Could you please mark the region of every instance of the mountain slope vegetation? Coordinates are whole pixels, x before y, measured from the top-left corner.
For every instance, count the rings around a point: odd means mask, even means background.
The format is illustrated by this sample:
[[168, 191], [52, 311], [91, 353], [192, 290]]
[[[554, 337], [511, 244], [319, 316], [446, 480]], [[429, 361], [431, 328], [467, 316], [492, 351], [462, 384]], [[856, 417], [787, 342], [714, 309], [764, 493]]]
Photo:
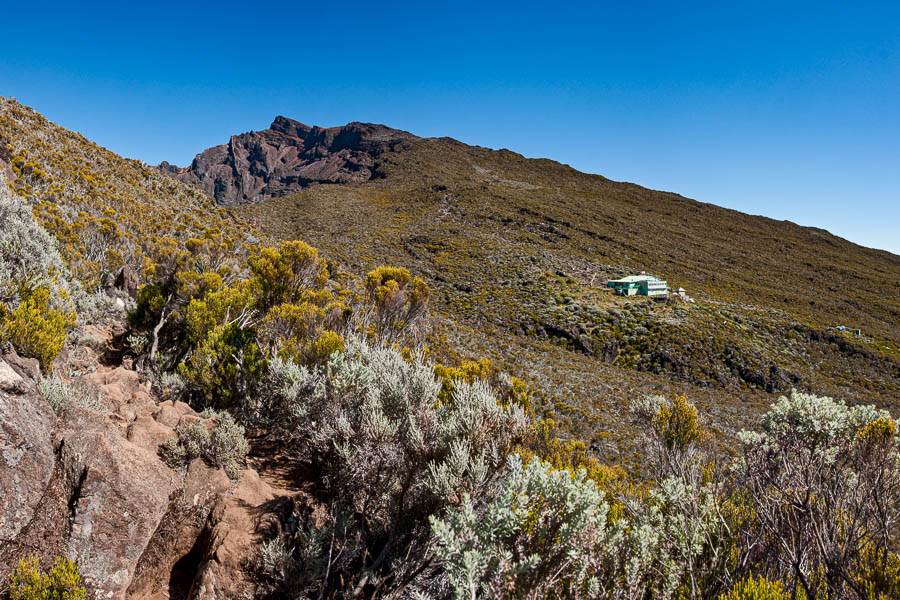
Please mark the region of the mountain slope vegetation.
[[[263, 230], [283, 239], [302, 238], [356, 269], [384, 262], [403, 265], [423, 275], [435, 288], [433, 310], [440, 316], [434, 341], [436, 350], [473, 357], [487, 355], [514, 372], [528, 374], [549, 394], [575, 410], [573, 421], [584, 423], [583, 414], [614, 422], [621, 402], [640, 391], [678, 390], [722, 415], [723, 427], [745, 412], [745, 404], [765, 406], [772, 395], [796, 388], [894, 407], [900, 398], [898, 348], [900, 341], [900, 257], [882, 251], [863, 248], [821, 230], [754, 216], [578, 171], [550, 160], [528, 159], [509, 151], [473, 147], [448, 139], [421, 139], [375, 158], [376, 177], [366, 183], [312, 186], [298, 193], [235, 209]], [[608, 278], [645, 271], [666, 279], [673, 290], [683, 286], [697, 303], [662, 303], [614, 297], [603, 286]], [[601, 444], [603, 429], [583, 433]], [[836, 326], [862, 330], [860, 338]]]
[[[900, 594], [900, 427], [893, 417], [899, 381], [892, 298], [874, 302], [890, 289], [855, 270], [875, 290], [853, 296], [870, 319], [862, 336], [828, 325], [834, 318], [860, 328], [852, 313], [833, 313], [838, 291], [823, 294], [822, 305], [778, 304], [779, 295], [741, 284], [767, 278], [737, 264], [708, 268], [699, 256], [727, 243], [711, 231], [736, 219], [755, 249], [769, 222], [573, 171], [562, 165], [440, 140], [419, 140], [380, 126], [354, 125], [350, 130], [403, 143], [343, 146], [341, 129], [300, 128], [313, 141], [286, 171], [256, 169], [254, 203], [228, 209], [152, 167], [116, 156], [14, 101], [0, 98], [0, 474], [0, 599], [98, 598], [159, 599], [244, 598], [728, 600], [771, 598], [887, 600]], [[606, 278], [641, 269], [688, 287], [695, 301], [617, 297], [602, 286]], [[692, 241], [691, 250], [622, 225], [665, 223], [689, 206], [694, 224], [659, 225]], [[863, 265], [894, 278], [897, 258], [832, 240]], [[797, 228], [793, 252], [817, 246], [809, 231]], [[791, 294], [807, 292], [820, 260], [793, 273], [813, 277]], [[300, 186], [300, 194], [264, 199], [272, 192]]]

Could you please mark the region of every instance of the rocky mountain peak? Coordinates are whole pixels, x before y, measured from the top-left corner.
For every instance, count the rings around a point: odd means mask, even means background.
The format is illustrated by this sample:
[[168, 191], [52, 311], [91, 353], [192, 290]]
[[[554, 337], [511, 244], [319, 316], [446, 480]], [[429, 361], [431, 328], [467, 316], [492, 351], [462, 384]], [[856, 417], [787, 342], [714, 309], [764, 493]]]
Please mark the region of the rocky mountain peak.
[[189, 184], [197, 185], [220, 204], [232, 205], [260, 201], [297, 192], [311, 185], [327, 183], [357, 183], [369, 180], [374, 176], [375, 158], [382, 153], [396, 149], [399, 145], [418, 139], [412, 134], [377, 124], [354, 122], [343, 126], [325, 128], [310, 126], [283, 116], [276, 116], [269, 129], [232, 136], [228, 143], [208, 149], [197, 155], [190, 166], [181, 168], [163, 161], [158, 167], [161, 172]]

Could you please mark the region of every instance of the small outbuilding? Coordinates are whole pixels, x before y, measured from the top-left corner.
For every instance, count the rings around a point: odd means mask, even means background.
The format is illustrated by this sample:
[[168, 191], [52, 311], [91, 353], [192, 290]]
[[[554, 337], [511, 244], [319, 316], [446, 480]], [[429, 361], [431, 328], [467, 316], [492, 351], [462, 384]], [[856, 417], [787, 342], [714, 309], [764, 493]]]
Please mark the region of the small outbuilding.
[[620, 279], [607, 281], [607, 287], [615, 290], [617, 294], [628, 296], [638, 295], [651, 296], [668, 296], [668, 290], [667, 282], [654, 276], [643, 274], [627, 276]]

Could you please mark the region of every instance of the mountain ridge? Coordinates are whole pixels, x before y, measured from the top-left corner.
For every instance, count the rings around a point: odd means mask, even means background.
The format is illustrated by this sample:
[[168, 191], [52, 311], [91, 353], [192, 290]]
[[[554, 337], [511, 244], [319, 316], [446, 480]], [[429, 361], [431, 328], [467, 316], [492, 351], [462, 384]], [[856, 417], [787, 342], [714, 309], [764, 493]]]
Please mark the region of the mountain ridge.
[[[460, 147], [512, 154], [526, 161], [540, 162], [544, 161], [562, 167], [580, 175], [599, 178], [604, 181], [623, 186], [633, 186], [641, 190], [668, 195], [753, 218], [765, 219], [774, 223], [787, 224], [851, 244], [860, 248], [886, 254], [900, 259], [900, 255], [885, 249], [868, 246], [840, 236], [822, 227], [802, 224], [790, 219], [780, 219], [761, 213], [752, 213], [708, 201], [697, 200], [675, 191], [649, 188], [637, 182], [612, 179], [602, 174], [580, 170], [570, 164], [547, 157], [528, 157], [508, 148], [494, 148], [466, 143], [450, 136], [424, 137], [380, 123], [352, 121], [344, 125], [325, 127], [307, 124], [278, 114], [268, 129], [232, 135], [227, 143], [207, 148], [196, 155], [190, 165], [183, 167], [164, 161], [155, 167], [160, 171], [183, 182], [200, 187], [205, 193], [221, 204], [233, 205], [248, 202], [258, 202], [297, 193], [310, 186], [322, 183], [361, 183], [378, 177], [378, 173], [370, 170], [375, 167], [374, 158], [387, 151], [393, 151], [397, 142], [425, 141], [448, 144]], [[228, 192], [221, 192], [210, 186], [213, 181], [220, 185], [215, 170], [223, 165], [211, 162], [210, 158], [217, 155], [226, 148], [230, 155], [228, 159], [233, 160], [234, 148], [246, 140], [269, 136], [274, 133], [307, 141], [314, 140], [310, 151], [322, 154], [323, 165], [317, 161], [310, 165], [299, 165], [309, 173], [325, 172], [323, 177], [300, 178], [298, 185], [290, 185], [291, 181], [285, 181], [285, 185], [264, 185], [260, 193], [239, 198]], [[335, 170], [328, 151], [339, 152], [352, 149], [369, 155], [372, 164], [355, 164], [348, 159], [345, 172], [343, 164]], [[322, 138], [346, 142], [347, 134], [360, 136], [355, 144], [322, 150]], [[354, 167], [368, 169], [357, 176], [352, 175]], [[365, 141], [374, 142], [371, 148], [357, 148]], [[244, 174], [237, 173], [233, 176], [239, 181]], [[235, 168], [229, 161], [228, 166]]]
[[373, 177], [374, 157], [402, 142], [419, 139], [410, 133], [371, 123], [353, 122], [337, 127], [310, 126], [284, 116], [276, 116], [269, 129], [232, 135], [227, 143], [204, 150], [186, 167], [178, 167], [165, 161], [156, 167], [159, 171], [182, 181], [199, 187], [219, 204], [229, 205], [258, 201], [295, 192], [311, 185], [326, 183], [347, 183], [364, 181]]

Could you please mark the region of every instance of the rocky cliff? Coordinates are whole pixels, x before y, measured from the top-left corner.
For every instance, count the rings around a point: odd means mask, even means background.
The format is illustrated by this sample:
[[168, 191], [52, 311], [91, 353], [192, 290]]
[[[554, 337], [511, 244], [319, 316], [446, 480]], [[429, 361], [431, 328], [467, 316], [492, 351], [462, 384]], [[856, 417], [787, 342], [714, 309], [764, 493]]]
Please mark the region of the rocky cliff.
[[158, 167], [161, 172], [187, 183], [199, 186], [220, 204], [231, 205], [258, 201], [297, 192], [311, 185], [326, 183], [359, 183], [373, 178], [375, 159], [379, 154], [418, 138], [411, 134], [381, 125], [355, 122], [339, 127], [326, 128], [312, 127], [279, 115], [269, 129], [232, 136], [228, 143], [208, 149], [197, 155], [190, 166], [182, 168], [164, 162]]

